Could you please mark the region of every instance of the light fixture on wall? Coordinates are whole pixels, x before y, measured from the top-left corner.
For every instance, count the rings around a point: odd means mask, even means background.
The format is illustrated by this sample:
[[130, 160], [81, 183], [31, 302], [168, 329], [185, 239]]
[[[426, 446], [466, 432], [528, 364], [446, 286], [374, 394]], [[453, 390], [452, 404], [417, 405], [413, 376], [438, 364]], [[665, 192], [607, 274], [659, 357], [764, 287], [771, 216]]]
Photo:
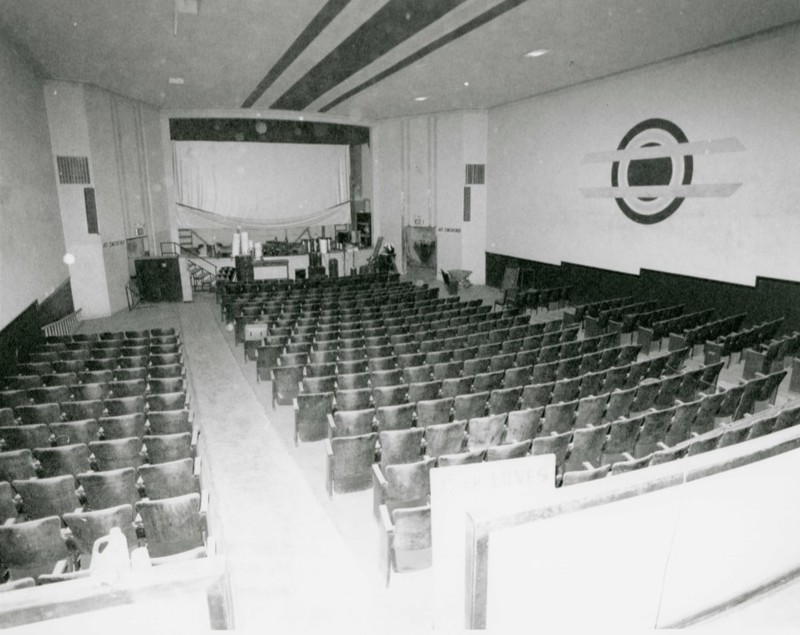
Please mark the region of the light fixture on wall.
[[267, 131], [267, 126], [266, 122], [262, 121], [258, 121], [255, 125], [255, 129], [258, 134], [261, 135], [265, 134]]
[[545, 55], [550, 52], [548, 49], [537, 49], [529, 52], [524, 55], [524, 57], [529, 58], [536, 58]]
[[429, 98], [426, 96], [419, 96], [414, 98], [414, 101], [421, 102], [423, 102], [427, 100]]
[[200, 0], [175, 0], [174, 16], [173, 23], [173, 35], [177, 36], [178, 20], [178, 14], [199, 15]]

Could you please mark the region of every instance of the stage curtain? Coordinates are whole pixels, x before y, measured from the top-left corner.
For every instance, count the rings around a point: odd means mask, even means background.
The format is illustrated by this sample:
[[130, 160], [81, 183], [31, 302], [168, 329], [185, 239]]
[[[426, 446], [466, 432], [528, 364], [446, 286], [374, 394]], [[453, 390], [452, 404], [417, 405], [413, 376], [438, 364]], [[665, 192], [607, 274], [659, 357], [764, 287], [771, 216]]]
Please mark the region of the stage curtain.
[[350, 222], [349, 188], [350, 170], [348, 145], [215, 142], [173, 142], [173, 155], [179, 226], [189, 228], [241, 227], [275, 229], [319, 225], [345, 224]]

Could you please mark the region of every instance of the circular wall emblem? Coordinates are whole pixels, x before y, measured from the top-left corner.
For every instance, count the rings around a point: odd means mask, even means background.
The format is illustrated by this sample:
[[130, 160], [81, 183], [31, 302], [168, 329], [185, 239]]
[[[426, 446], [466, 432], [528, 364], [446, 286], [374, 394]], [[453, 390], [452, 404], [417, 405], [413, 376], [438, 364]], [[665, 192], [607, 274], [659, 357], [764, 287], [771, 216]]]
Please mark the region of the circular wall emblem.
[[[693, 160], [691, 155], [647, 159], [625, 159], [613, 162], [611, 174], [612, 187], [651, 186], [667, 186], [688, 185], [692, 182]], [[618, 146], [618, 150], [635, 150], [648, 147], [671, 145], [688, 142], [687, 137], [679, 127], [670, 121], [658, 118], [643, 121], [632, 128], [623, 138]], [[684, 201], [684, 197], [661, 196], [663, 197], [637, 197], [615, 198], [616, 203], [625, 215], [633, 221], [644, 224], [652, 224], [663, 221], [673, 214]]]

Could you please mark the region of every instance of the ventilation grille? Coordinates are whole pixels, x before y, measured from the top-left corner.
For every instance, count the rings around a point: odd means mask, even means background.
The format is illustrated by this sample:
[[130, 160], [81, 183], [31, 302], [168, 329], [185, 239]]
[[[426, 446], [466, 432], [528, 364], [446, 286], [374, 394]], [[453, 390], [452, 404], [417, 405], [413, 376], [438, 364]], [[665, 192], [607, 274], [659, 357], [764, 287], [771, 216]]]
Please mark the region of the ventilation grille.
[[479, 184], [485, 184], [485, 164], [466, 164], [466, 185]]
[[59, 180], [61, 184], [90, 184], [89, 165], [87, 157], [77, 157], [57, 156], [57, 164], [59, 176]]

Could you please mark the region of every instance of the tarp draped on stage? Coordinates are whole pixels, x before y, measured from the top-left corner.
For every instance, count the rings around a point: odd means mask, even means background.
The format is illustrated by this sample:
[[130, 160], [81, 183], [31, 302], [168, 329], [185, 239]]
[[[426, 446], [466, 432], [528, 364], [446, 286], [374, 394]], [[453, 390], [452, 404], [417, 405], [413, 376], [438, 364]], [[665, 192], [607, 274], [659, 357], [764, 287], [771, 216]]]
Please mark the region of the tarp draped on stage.
[[217, 142], [173, 142], [173, 156], [176, 185], [178, 226], [188, 228], [248, 227], [271, 229], [350, 223], [349, 187], [350, 171], [348, 145]]

